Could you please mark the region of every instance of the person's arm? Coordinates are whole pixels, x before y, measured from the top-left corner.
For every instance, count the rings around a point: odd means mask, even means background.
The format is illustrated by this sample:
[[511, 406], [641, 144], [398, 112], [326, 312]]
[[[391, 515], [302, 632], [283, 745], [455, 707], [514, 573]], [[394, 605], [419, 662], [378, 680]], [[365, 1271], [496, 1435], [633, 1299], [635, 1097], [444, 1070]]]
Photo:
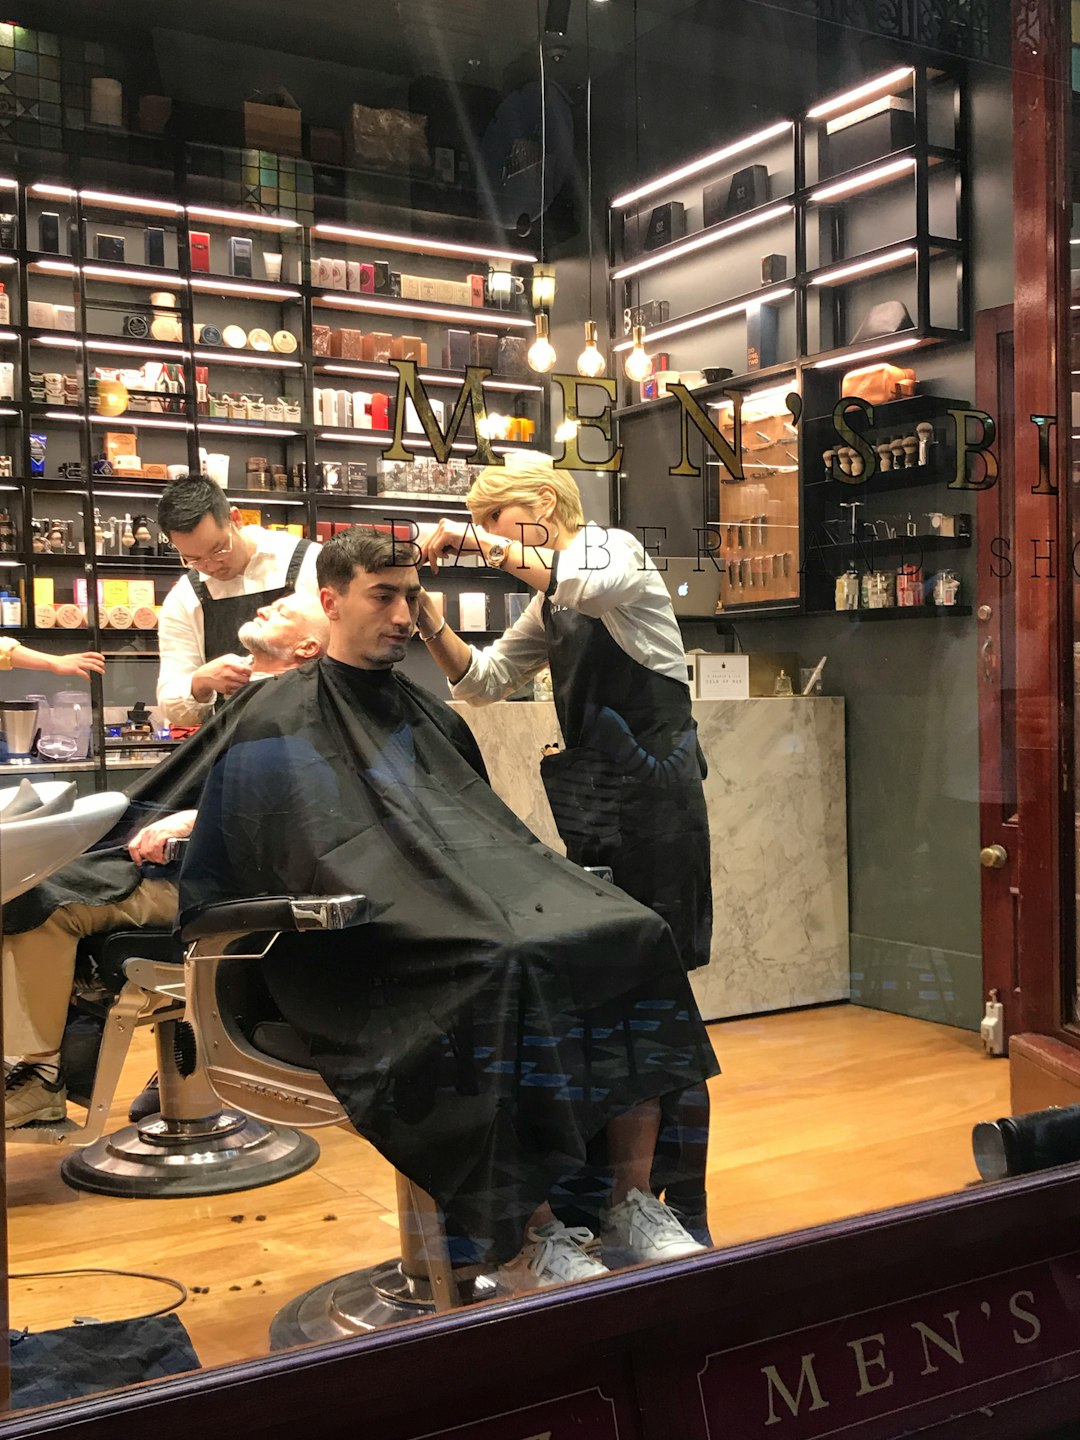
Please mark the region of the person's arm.
[[492, 703], [513, 692], [547, 664], [547, 642], [537, 596], [514, 625], [489, 647], [480, 650], [465, 643], [445, 621], [438, 620], [426, 592], [421, 598], [418, 631], [433, 659], [449, 680], [453, 697], [479, 705]]
[[523, 539], [508, 541], [471, 523], [442, 519], [427, 541], [420, 546], [423, 558], [436, 573], [441, 562], [452, 561], [459, 554], [481, 554], [486, 565], [491, 563], [490, 556], [493, 546], [506, 554], [497, 567], [543, 594], [547, 593], [552, 581], [552, 567], [554, 551], [542, 543], [551, 537], [543, 524], [524, 527]]
[[229, 695], [249, 682], [251, 671], [251, 657], [235, 654], [218, 657], [208, 663], [203, 659], [204, 639], [197, 615], [198, 603], [193, 591], [189, 606], [177, 591], [188, 581], [182, 579], [168, 595], [162, 607], [159, 623], [160, 664], [157, 691], [158, 704], [169, 723], [181, 725], [198, 725], [208, 717], [216, 694]]
[[137, 864], [165, 864], [165, 843], [171, 839], [178, 839], [190, 836], [197, 817], [197, 809], [188, 809], [151, 823], [137, 832], [128, 843], [127, 847], [132, 860]]
[[57, 675], [89, 679], [92, 673], [105, 674], [105, 657], [99, 652], [88, 651], [62, 655], [53, 655], [38, 651], [9, 638], [1, 638], [0, 643], [0, 669], [14, 668], [50, 672]]

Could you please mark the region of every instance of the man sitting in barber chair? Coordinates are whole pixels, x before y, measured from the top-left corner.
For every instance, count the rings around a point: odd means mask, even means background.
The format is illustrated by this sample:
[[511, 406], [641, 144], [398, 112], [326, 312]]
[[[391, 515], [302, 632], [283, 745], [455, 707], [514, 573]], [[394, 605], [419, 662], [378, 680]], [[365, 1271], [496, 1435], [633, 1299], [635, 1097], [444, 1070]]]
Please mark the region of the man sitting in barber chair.
[[[5, 1123], [8, 1130], [33, 1123], [65, 1120], [66, 1089], [59, 1057], [80, 938], [130, 927], [171, 927], [177, 919], [177, 889], [174, 867], [164, 867], [166, 842], [189, 835], [195, 820], [197, 799], [213, 762], [226, 744], [248, 697], [259, 687], [248, 685], [224, 710], [132, 788], [129, 808], [101, 845], [4, 907], [3, 958], [5, 1082]], [[324, 653], [329, 624], [316, 600], [292, 593], [266, 606], [238, 632], [241, 642], [253, 657], [253, 680], [280, 674]]]
[[512, 1292], [603, 1274], [590, 1231], [556, 1221], [546, 1201], [553, 1186], [583, 1165], [589, 1140], [604, 1130], [615, 1179], [609, 1202], [595, 1224], [610, 1248], [633, 1260], [674, 1259], [703, 1249], [648, 1188], [663, 1096], [710, 1077], [717, 1067], [670, 930], [657, 914], [548, 849], [494, 796], [470, 730], [448, 706], [395, 670], [416, 627], [421, 588], [417, 573], [384, 535], [356, 526], [328, 542], [318, 558], [319, 593], [331, 625], [326, 657], [278, 681], [246, 705], [206, 784], [181, 876], [181, 925], [194, 928], [207, 909], [230, 901], [229, 919], [244, 927], [244, 901], [266, 896], [365, 894], [370, 922], [344, 931], [282, 935], [260, 964], [280, 1014], [306, 1041], [312, 1062], [362, 1135], [441, 1207], [456, 1262], [499, 1264], [501, 1288]]

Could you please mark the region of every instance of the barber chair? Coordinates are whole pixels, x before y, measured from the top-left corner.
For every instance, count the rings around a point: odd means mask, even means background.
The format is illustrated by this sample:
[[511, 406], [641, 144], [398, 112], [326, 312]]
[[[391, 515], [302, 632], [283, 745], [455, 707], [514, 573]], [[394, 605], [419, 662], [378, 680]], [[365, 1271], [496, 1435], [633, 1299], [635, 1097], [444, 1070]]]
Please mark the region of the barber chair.
[[[202, 1073], [221, 1102], [269, 1123], [287, 1123], [311, 1128], [348, 1123], [344, 1110], [314, 1069], [302, 1038], [281, 1017], [262, 978], [259, 962], [282, 933], [337, 930], [367, 923], [368, 905], [364, 896], [273, 898], [218, 903], [207, 908], [183, 927], [189, 1020], [196, 1030]], [[323, 1282], [289, 1302], [272, 1320], [270, 1335], [273, 1350], [311, 1341], [337, 1339], [435, 1312], [493, 1293], [493, 1281], [475, 1269], [452, 1271], [441, 1219], [434, 1201], [408, 1179], [397, 1174], [400, 1257]]]
[[[78, 945], [74, 1010], [104, 1023], [96, 1063], [85, 1087], [69, 1083], [68, 1101], [86, 1108], [86, 1122], [36, 1123], [9, 1133], [9, 1142], [51, 1144], [68, 1149], [61, 1165], [61, 1176], [72, 1188], [116, 1197], [181, 1198], [230, 1193], [274, 1183], [311, 1168], [320, 1153], [314, 1139], [289, 1128], [269, 1126], [233, 1108], [222, 1108], [197, 1066], [194, 1032], [185, 1019], [186, 1004], [181, 948], [172, 930], [146, 928], [90, 936]], [[153, 1025], [161, 1111], [107, 1136], [104, 1132], [135, 1029]], [[171, 842], [175, 859], [183, 842]]]

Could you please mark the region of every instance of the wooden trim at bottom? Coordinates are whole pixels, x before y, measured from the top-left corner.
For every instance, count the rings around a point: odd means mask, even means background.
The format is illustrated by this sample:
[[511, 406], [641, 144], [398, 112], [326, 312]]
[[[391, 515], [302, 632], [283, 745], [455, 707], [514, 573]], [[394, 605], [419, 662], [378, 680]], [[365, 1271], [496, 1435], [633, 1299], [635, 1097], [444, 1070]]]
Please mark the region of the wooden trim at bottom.
[[[0, 1422], [0, 1440], [48, 1433], [72, 1440], [188, 1440], [242, 1435], [277, 1440], [354, 1440], [359, 1432], [393, 1440], [518, 1440], [550, 1432], [553, 1440], [588, 1434], [591, 1440], [827, 1440], [882, 1440], [916, 1431], [925, 1436], [1032, 1440], [1075, 1414], [1080, 1390], [1080, 1348], [1074, 1320], [1080, 1308], [1080, 1167], [1070, 1167], [828, 1227], [704, 1256], [699, 1261], [621, 1274], [604, 1281], [300, 1351]], [[1004, 1408], [1007, 1424], [984, 1424]]]

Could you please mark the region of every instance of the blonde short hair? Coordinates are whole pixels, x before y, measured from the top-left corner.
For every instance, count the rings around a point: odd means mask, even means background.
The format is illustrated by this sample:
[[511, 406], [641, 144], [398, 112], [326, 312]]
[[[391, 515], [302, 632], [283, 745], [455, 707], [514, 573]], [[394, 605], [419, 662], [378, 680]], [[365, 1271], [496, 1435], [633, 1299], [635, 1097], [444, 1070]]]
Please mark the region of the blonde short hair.
[[472, 485], [466, 497], [466, 504], [475, 522], [482, 526], [495, 509], [515, 504], [533, 505], [538, 501], [541, 487], [553, 489], [556, 497], [554, 517], [560, 528], [576, 530], [585, 524], [580, 491], [574, 478], [568, 471], [555, 469], [552, 457], [538, 452], [508, 451], [504, 464], [485, 467]]

